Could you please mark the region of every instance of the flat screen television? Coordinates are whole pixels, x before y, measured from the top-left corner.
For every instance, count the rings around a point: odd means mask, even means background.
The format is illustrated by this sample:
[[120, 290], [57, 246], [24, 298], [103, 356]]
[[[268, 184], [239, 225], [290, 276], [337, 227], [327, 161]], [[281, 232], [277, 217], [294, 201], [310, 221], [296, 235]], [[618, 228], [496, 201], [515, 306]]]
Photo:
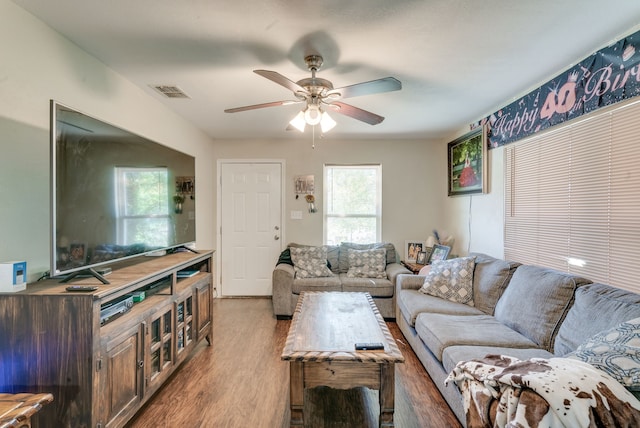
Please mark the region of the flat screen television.
[[101, 273], [109, 270], [106, 265], [128, 258], [177, 250], [195, 242], [195, 158], [191, 156], [112, 125], [52, 100], [50, 105], [51, 117], [50, 135], [51, 157], [51, 276], [67, 280], [76, 275], [89, 273], [108, 283]]

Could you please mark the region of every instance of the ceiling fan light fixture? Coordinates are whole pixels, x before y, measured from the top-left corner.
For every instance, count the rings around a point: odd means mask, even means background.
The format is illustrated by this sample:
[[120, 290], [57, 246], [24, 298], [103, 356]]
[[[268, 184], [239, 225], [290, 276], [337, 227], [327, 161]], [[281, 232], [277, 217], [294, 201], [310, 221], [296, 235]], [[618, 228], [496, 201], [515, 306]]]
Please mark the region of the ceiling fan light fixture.
[[304, 131], [306, 124], [305, 117], [305, 112], [301, 111], [289, 122], [291, 126], [292, 126], [301, 132], [305, 132]]
[[320, 123], [322, 132], [324, 133], [328, 132], [333, 129], [336, 125], [336, 122], [329, 116], [327, 112], [323, 112], [321, 116], [321, 121]]
[[317, 105], [313, 104], [309, 104], [307, 108], [304, 113], [304, 118], [307, 124], [314, 126], [320, 123], [322, 118], [322, 113], [320, 109]]

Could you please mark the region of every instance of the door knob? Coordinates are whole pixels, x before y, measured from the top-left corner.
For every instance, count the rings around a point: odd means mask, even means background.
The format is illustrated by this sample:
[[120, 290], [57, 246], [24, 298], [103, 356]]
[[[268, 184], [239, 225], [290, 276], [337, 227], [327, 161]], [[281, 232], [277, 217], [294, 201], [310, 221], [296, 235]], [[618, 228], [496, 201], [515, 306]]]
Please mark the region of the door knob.
[[274, 240], [278, 240], [281, 238], [277, 235], [275, 235], [274, 238]]
[[275, 228], [274, 228], [276, 231], [280, 229], [279, 226], [275, 226]]

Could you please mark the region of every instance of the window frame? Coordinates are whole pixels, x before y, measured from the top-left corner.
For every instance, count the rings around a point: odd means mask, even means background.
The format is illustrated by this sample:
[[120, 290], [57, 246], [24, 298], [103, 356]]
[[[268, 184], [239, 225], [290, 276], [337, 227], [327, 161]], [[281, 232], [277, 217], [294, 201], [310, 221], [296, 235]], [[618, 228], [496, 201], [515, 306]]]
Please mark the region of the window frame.
[[[323, 171], [323, 243], [326, 245], [337, 245], [340, 243], [328, 244], [328, 238], [329, 234], [328, 225], [328, 219], [333, 218], [373, 218], [376, 220], [375, 233], [376, 237], [374, 242], [381, 242], [382, 238], [382, 164], [374, 163], [368, 164], [323, 164]], [[328, 176], [329, 172], [336, 169], [370, 169], [376, 172], [375, 197], [376, 201], [375, 214], [347, 213], [336, 214], [328, 212], [329, 206], [329, 194], [330, 190], [328, 184]]]

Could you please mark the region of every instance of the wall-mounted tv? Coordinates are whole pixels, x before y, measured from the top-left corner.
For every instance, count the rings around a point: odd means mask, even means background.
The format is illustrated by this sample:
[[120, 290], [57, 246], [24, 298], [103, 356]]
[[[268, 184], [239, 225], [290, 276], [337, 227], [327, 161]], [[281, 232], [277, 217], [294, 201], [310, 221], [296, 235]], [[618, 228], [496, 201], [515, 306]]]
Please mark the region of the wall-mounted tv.
[[170, 250], [195, 242], [195, 158], [186, 154], [119, 128], [52, 100], [51, 108], [51, 276], [72, 276], [88, 272], [107, 282], [94, 268], [128, 258]]

